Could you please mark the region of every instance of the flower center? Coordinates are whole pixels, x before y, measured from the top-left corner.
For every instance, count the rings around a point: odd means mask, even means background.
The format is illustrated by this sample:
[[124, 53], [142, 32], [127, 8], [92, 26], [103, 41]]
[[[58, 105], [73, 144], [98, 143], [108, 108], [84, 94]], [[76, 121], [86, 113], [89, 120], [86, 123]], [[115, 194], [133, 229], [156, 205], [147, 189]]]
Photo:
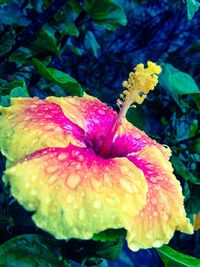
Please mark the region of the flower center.
[[122, 85], [125, 89], [121, 95], [120, 93], [120, 97], [117, 101], [117, 104], [120, 110], [113, 125], [112, 126], [109, 134], [104, 140], [99, 150], [99, 154], [103, 157], [108, 157], [114, 138], [118, 129], [122, 123], [130, 106], [136, 108], [136, 104], [142, 104], [147, 95], [150, 90], [154, 90], [155, 87], [158, 82], [158, 75], [161, 71], [161, 67], [152, 62], [148, 61], [146, 69], [143, 64], [139, 64], [134, 68], [134, 72], [130, 72], [128, 80], [123, 82]]

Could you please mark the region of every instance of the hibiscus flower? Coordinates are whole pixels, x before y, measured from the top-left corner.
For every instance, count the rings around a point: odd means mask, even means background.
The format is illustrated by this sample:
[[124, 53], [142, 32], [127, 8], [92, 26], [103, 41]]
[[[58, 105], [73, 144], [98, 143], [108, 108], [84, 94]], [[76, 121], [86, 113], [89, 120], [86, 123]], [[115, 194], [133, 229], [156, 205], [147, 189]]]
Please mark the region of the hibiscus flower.
[[128, 81], [122, 82], [125, 89], [118, 101], [120, 112], [118, 113], [99, 100], [86, 94], [82, 97], [47, 97], [44, 101], [37, 98], [11, 98], [11, 106], [7, 108], [0, 107], [1, 116], [0, 123], [0, 149], [7, 159], [7, 168], [3, 178], [4, 182], [10, 185], [12, 195], [28, 210], [34, 213], [33, 220], [38, 227], [50, 233], [58, 239], [66, 239], [73, 238], [90, 239], [95, 234], [109, 228], [114, 229], [123, 228], [127, 230], [126, 238], [130, 249], [136, 251], [141, 248], [160, 247], [171, 239], [176, 229], [191, 234], [193, 230], [184, 210], [182, 190], [179, 182], [173, 174], [173, 169], [169, 161], [170, 149], [154, 141], [142, 131], [136, 128], [125, 119], [126, 112], [131, 105], [144, 102], [147, 93], [156, 86], [161, 68], [152, 62], [148, 62], [146, 69], [143, 64], [136, 65], [135, 72], [130, 73]]

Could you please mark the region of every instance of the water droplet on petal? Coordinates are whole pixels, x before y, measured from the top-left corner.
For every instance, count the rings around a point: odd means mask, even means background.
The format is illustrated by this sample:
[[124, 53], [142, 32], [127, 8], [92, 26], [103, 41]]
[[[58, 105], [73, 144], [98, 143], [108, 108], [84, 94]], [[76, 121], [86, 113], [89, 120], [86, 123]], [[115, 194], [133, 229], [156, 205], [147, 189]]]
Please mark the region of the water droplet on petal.
[[112, 183], [111, 179], [112, 179], [108, 174], [104, 174], [104, 182], [111, 187], [112, 187]]
[[37, 193], [38, 192], [34, 189], [32, 189], [30, 193], [32, 196], [35, 196]]
[[131, 194], [137, 192], [137, 189], [135, 185], [134, 187], [133, 183], [132, 185], [130, 181], [123, 179], [121, 179], [119, 180], [120, 184], [126, 192]]
[[67, 202], [71, 204], [72, 203], [75, 201], [75, 196], [71, 194], [70, 193], [67, 197]]
[[154, 211], [153, 214], [153, 216], [157, 217], [158, 216], [158, 212], [156, 211]]
[[79, 161], [83, 161], [84, 159], [84, 158], [81, 154], [78, 158]]
[[157, 204], [157, 200], [154, 198], [151, 199], [151, 204], [156, 205]]
[[82, 208], [79, 212], [79, 218], [82, 222], [85, 218], [85, 214], [86, 215], [84, 210]]
[[63, 153], [62, 153], [60, 154], [59, 154], [57, 158], [58, 158], [59, 161], [63, 161], [67, 159], [67, 154]]
[[146, 238], [148, 239], [152, 239], [152, 231], [147, 231], [146, 234]]
[[52, 175], [54, 176], [50, 176], [48, 180], [49, 185], [50, 184], [52, 184], [58, 179], [57, 175]]
[[102, 189], [102, 184], [99, 180], [92, 178], [91, 180], [91, 184], [93, 188], [97, 191], [102, 191], [103, 187]]
[[150, 181], [153, 183], [156, 183], [157, 181], [158, 180], [154, 177], [150, 177]]
[[162, 217], [165, 222], [168, 221], [169, 217], [170, 216], [166, 213], [163, 213]]
[[98, 200], [96, 200], [93, 205], [94, 208], [99, 209], [102, 207], [102, 203]]
[[101, 109], [99, 109], [98, 112], [100, 115], [104, 115], [105, 113], [105, 111]]
[[68, 176], [67, 181], [68, 182], [66, 182], [68, 186], [72, 189], [75, 189], [79, 184], [81, 180], [79, 175], [75, 174], [72, 174]]
[[130, 244], [129, 242], [129, 248], [133, 251], [138, 251], [140, 248], [139, 244], [135, 242], [131, 242]]
[[154, 246], [152, 247], [157, 247], [157, 248], [162, 246], [164, 242], [160, 239], [156, 239], [154, 240], [152, 245]]
[[52, 173], [56, 172], [58, 168], [57, 166], [50, 166], [46, 168], [47, 173], [51, 174]]

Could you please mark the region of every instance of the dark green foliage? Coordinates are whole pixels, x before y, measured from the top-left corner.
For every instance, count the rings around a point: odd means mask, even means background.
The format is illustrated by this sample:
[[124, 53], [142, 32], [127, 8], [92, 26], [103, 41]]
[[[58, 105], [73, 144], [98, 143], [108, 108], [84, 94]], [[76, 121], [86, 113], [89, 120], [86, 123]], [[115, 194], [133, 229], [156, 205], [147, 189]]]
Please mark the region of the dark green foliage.
[[[159, 79], [160, 83], [154, 91], [150, 93], [142, 106], [128, 110], [127, 119], [159, 142], [168, 145], [172, 150], [173, 156], [171, 160], [176, 176], [180, 180], [185, 197], [186, 210], [191, 220], [194, 213], [200, 213], [200, 182], [198, 165], [200, 160], [200, 139], [199, 124], [200, 96], [199, 91], [200, 77], [199, 73], [200, 63], [199, 0], [182, 1], [158, 0], [79, 0], [33, 0], [29, 1], [23, 0], [18, 1], [0, 0], [0, 100], [2, 106], [10, 106], [10, 97], [30, 97], [37, 96], [41, 98], [51, 95], [59, 96], [74, 95], [82, 96], [84, 91], [98, 98], [116, 109], [116, 100], [122, 89], [121, 83], [136, 64], [150, 60], [162, 65], [163, 71]], [[144, 252], [131, 253], [124, 249], [120, 256], [119, 262], [105, 263], [102, 259], [111, 260], [118, 257], [126, 231], [123, 229], [107, 230], [95, 235], [92, 240], [83, 241], [79, 240], [73, 240], [57, 241], [36, 227], [31, 219], [31, 214], [27, 212], [10, 196], [9, 190], [0, 182], [0, 266], [69, 266], [68, 262], [74, 266], [75, 262], [88, 266], [99, 266], [104, 263], [109, 266], [130, 267], [150, 266], [155, 267], [163, 265], [156, 255], [155, 250], [148, 250]], [[198, 258], [200, 254], [200, 245], [199, 230], [192, 237], [176, 233], [170, 244], [171, 248], [166, 246], [157, 250], [165, 266], [200, 266], [198, 259], [189, 258], [188, 254]], [[5, 166], [5, 158], [1, 156], [0, 165], [1, 175]], [[141, 260], [148, 257], [148, 261]]]

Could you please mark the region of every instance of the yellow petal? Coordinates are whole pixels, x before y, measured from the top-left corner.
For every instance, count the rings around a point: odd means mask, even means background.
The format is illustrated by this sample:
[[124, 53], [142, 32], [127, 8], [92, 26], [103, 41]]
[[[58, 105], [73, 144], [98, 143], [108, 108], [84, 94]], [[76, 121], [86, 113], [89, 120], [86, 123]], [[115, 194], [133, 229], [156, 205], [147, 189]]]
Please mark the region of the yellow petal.
[[104, 159], [96, 155], [92, 149], [78, 147], [70, 145], [66, 148], [47, 148], [39, 151], [29, 156], [23, 161], [5, 171], [7, 181], [10, 183], [12, 195], [28, 210], [34, 212], [33, 219], [37, 226], [50, 233], [59, 239], [76, 238], [91, 238], [94, 234], [109, 228], [129, 228], [132, 223], [132, 219], [144, 206], [146, 202], [147, 183], [142, 172], [126, 158]]

